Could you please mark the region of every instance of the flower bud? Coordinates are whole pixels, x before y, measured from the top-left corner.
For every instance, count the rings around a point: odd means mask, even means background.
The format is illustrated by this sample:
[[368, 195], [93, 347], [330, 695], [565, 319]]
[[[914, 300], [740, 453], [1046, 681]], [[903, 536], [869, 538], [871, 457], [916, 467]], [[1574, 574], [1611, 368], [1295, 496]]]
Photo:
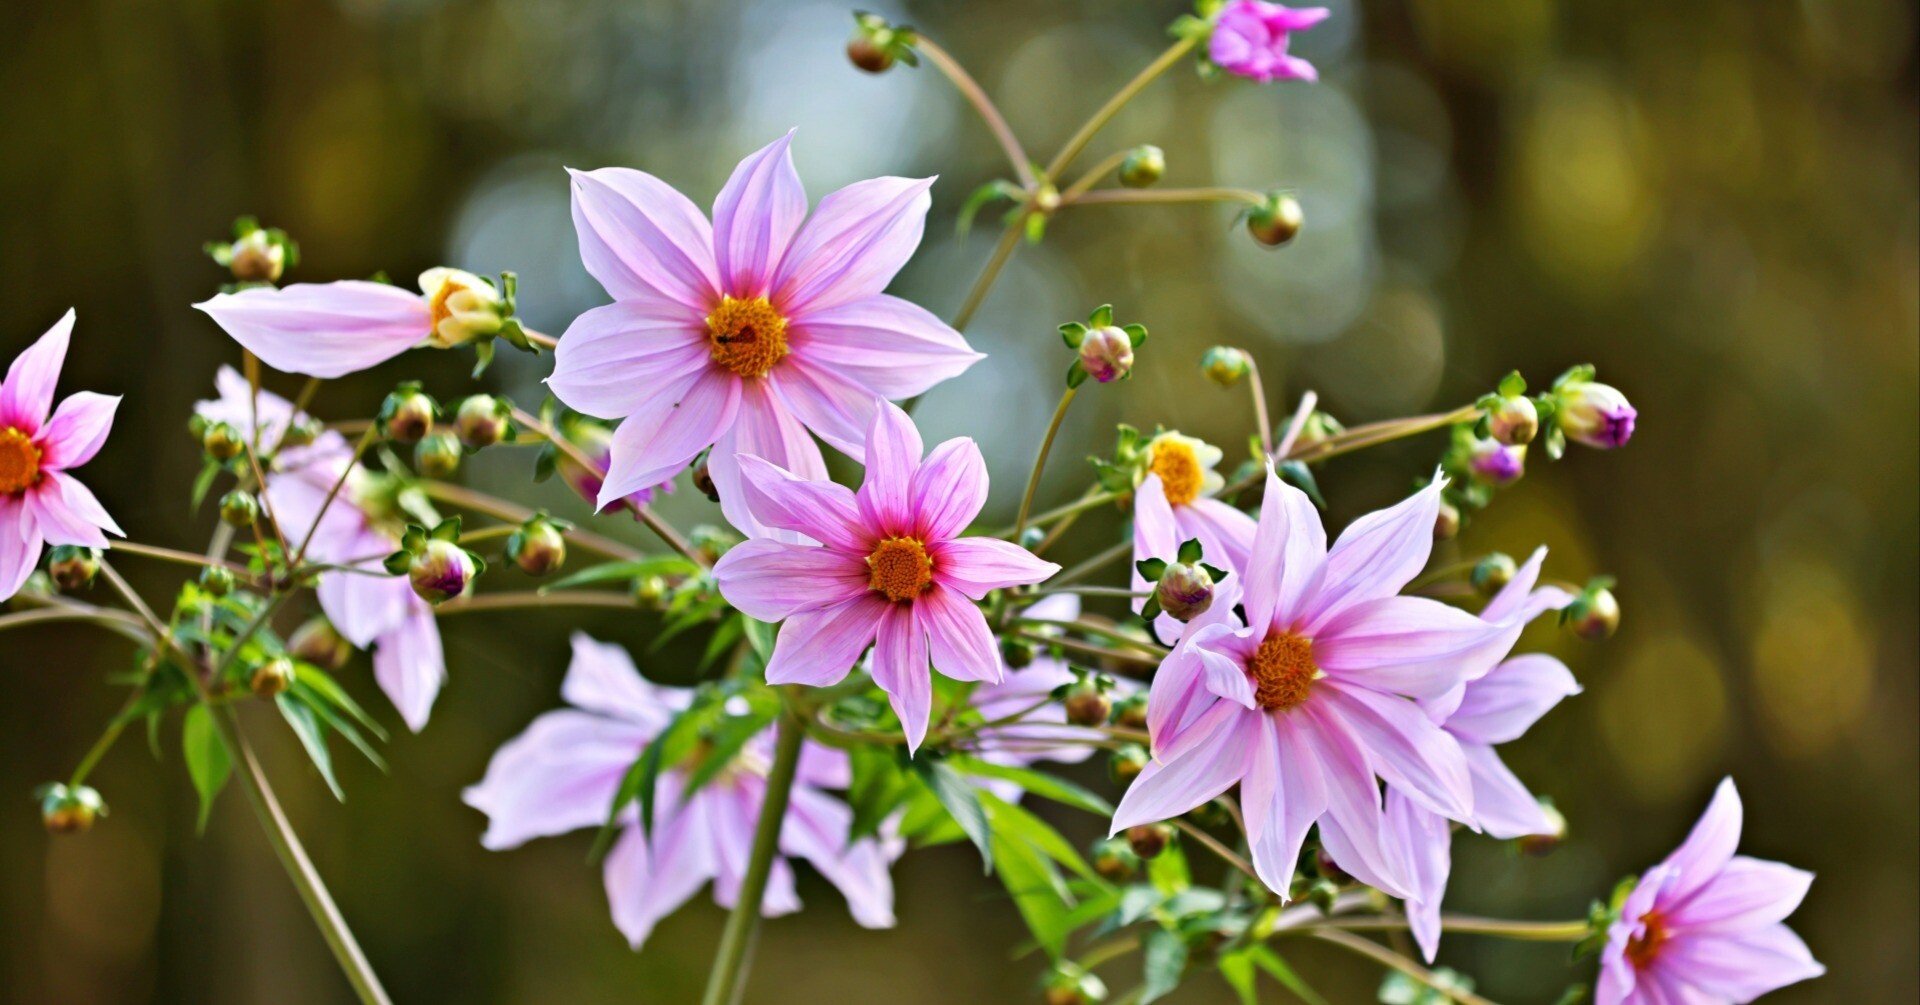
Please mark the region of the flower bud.
[[545, 517], [536, 516], [526, 522], [509, 537], [506, 554], [523, 572], [535, 576], [543, 576], [561, 567], [566, 557], [566, 542], [561, 530]]
[[1591, 447], [1609, 449], [1625, 446], [1634, 432], [1637, 413], [1624, 394], [1612, 386], [1588, 380], [1576, 380], [1565, 383], [1554, 392], [1556, 403], [1555, 415], [1558, 426], [1568, 438]]
[[410, 584], [417, 595], [431, 604], [437, 604], [462, 595], [478, 572], [471, 554], [454, 542], [431, 538], [410, 561], [406, 570]]
[[1315, 850], [1314, 867], [1319, 878], [1337, 885], [1354, 882], [1354, 877], [1340, 866], [1326, 851], [1323, 846]]
[[492, 283], [466, 271], [443, 267], [426, 270], [419, 278], [420, 289], [429, 302], [431, 331], [429, 340], [435, 347], [448, 348], [482, 338], [490, 338], [501, 332], [508, 312], [506, 301]]
[[1124, 159], [1118, 171], [1118, 178], [1123, 187], [1140, 188], [1151, 186], [1160, 180], [1165, 170], [1165, 155], [1161, 148], [1150, 144], [1135, 147]]
[[728, 529], [708, 524], [700, 524], [691, 528], [688, 533], [689, 543], [711, 564], [716, 562], [742, 540], [739, 536]]
[[255, 228], [231, 243], [229, 251], [229, 268], [235, 279], [241, 282], [270, 283], [277, 282], [282, 276], [286, 262], [285, 247], [272, 240], [269, 231]]
[[438, 410], [435, 402], [413, 383], [402, 385], [386, 397], [378, 418], [380, 429], [389, 439], [406, 444], [417, 443], [431, 431]]
[[224, 597], [230, 593], [234, 585], [234, 577], [231, 571], [223, 566], [206, 566], [199, 575], [198, 582], [202, 590], [215, 597]]
[[1068, 691], [1063, 700], [1066, 718], [1069, 723], [1080, 726], [1098, 726], [1106, 724], [1111, 710], [1111, 701], [1105, 692], [1094, 683], [1090, 681], [1074, 685]]
[[1057, 211], [1061, 204], [1061, 195], [1057, 187], [1051, 184], [1042, 183], [1035, 192], [1032, 198], [1032, 204], [1035, 210], [1044, 215], [1052, 214]]
[[218, 461], [227, 461], [237, 456], [244, 450], [245, 444], [237, 430], [226, 422], [213, 422], [207, 424], [201, 436], [202, 447], [206, 455]]
[[1112, 718], [1114, 724], [1123, 728], [1141, 730], [1146, 729], [1148, 697], [1144, 692], [1136, 692], [1125, 697], [1114, 703]]
[[1141, 861], [1124, 838], [1110, 837], [1096, 842], [1092, 848], [1091, 862], [1096, 872], [1110, 881], [1119, 882], [1130, 878], [1137, 873]]
[[1155, 597], [1164, 613], [1184, 623], [1204, 613], [1210, 608], [1214, 598], [1214, 582], [1211, 575], [1203, 565], [1175, 562], [1166, 567], [1155, 588]]
[[1518, 480], [1524, 475], [1526, 446], [1508, 446], [1494, 439], [1476, 439], [1470, 447], [1467, 464], [1469, 469], [1475, 477], [1493, 486], [1507, 486]]
[[415, 466], [422, 475], [433, 478], [448, 478], [456, 472], [464, 455], [464, 449], [454, 434], [443, 431], [430, 433], [420, 440], [415, 450]]
[[1539, 424], [1538, 411], [1532, 400], [1524, 396], [1500, 396], [1500, 400], [1487, 409], [1488, 429], [1493, 439], [1508, 446], [1524, 446], [1534, 438], [1538, 431]]
[[317, 420], [300, 414], [290, 421], [282, 435], [279, 446], [289, 448], [308, 446], [315, 442], [324, 428]]
[[1450, 540], [1458, 534], [1462, 523], [1462, 517], [1458, 508], [1451, 502], [1443, 498], [1439, 503], [1432, 537], [1437, 541]]
[[352, 656], [353, 648], [350, 642], [335, 629], [325, 617], [315, 617], [301, 625], [287, 642], [287, 651], [296, 658], [329, 671], [334, 671], [343, 667]]
[[1147, 860], [1155, 858], [1162, 853], [1171, 842], [1173, 837], [1173, 828], [1165, 823], [1142, 824], [1127, 829], [1125, 834], [1129, 847], [1140, 859]]
[[490, 395], [473, 395], [462, 401], [456, 412], [455, 431], [460, 442], [470, 450], [478, 450], [499, 443], [509, 431], [512, 406], [508, 402]]
[[235, 489], [226, 493], [220, 501], [220, 515], [222, 520], [231, 526], [242, 528], [250, 527], [258, 517], [259, 505], [255, 496], [246, 490]]
[[846, 51], [850, 62], [857, 68], [869, 73], [876, 74], [884, 72], [894, 65], [894, 57], [882, 46], [877, 44], [865, 34], [856, 34], [847, 44]]
[[1241, 349], [1229, 346], [1216, 346], [1207, 350], [1202, 361], [1202, 369], [1206, 377], [1222, 387], [1231, 387], [1247, 376], [1251, 366], [1250, 357]]
[[1620, 622], [1621, 610], [1613, 593], [1606, 586], [1589, 586], [1561, 612], [1561, 623], [1576, 636], [1586, 641], [1602, 641], [1614, 635]]
[[99, 567], [99, 552], [89, 547], [70, 545], [60, 545], [51, 550], [48, 563], [48, 573], [60, 591], [70, 593], [86, 588], [91, 585]]
[[1141, 773], [1149, 762], [1150, 756], [1145, 747], [1136, 743], [1127, 743], [1114, 750], [1109, 760], [1109, 772], [1114, 781], [1122, 784], [1129, 783]]
[[1276, 247], [1289, 243], [1299, 232], [1303, 224], [1303, 214], [1299, 202], [1290, 195], [1276, 192], [1270, 194], [1258, 205], [1251, 210], [1247, 217], [1247, 228], [1251, 236], [1262, 245]]
[[1517, 571], [1516, 563], [1509, 554], [1494, 552], [1485, 556], [1475, 563], [1470, 574], [1470, 581], [1474, 588], [1484, 594], [1491, 594], [1498, 591], [1509, 583]]
[[295, 668], [291, 660], [284, 656], [279, 656], [265, 661], [255, 667], [249, 678], [249, 687], [257, 697], [269, 698], [284, 692], [291, 686], [295, 676]]
[[709, 455], [703, 455], [693, 467], [690, 474], [690, 480], [694, 488], [711, 501], [717, 503], [721, 501], [719, 491], [711, 472]]
[[1086, 372], [1098, 382], [1106, 383], [1129, 376], [1134, 363], [1133, 344], [1127, 333], [1116, 326], [1107, 326], [1089, 331], [1079, 347], [1079, 360]]
[[1032, 644], [1022, 639], [1010, 638], [1002, 640], [1001, 645], [1002, 658], [1008, 668], [1016, 670], [1023, 669], [1031, 665], [1035, 658], [1035, 651]]
[[1545, 856], [1554, 850], [1564, 841], [1568, 831], [1568, 824], [1565, 818], [1557, 809], [1551, 799], [1541, 797], [1538, 801], [1540, 809], [1548, 822], [1548, 828], [1540, 833], [1520, 837], [1516, 843], [1522, 853], [1536, 857]]
[[40, 799], [43, 824], [50, 833], [78, 833], [88, 831], [99, 816], [107, 815], [107, 808], [98, 793], [90, 787], [82, 785], [70, 787], [62, 783], [53, 783], [41, 787], [37, 793]]

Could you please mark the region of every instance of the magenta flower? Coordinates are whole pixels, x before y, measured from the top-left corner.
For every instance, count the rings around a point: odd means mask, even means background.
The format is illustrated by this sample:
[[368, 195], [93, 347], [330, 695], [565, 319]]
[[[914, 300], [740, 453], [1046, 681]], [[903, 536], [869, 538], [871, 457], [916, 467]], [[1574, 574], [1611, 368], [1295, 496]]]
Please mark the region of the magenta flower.
[[1328, 8], [1291, 8], [1261, 0], [1230, 0], [1217, 14], [1208, 46], [1210, 60], [1232, 74], [1263, 83], [1284, 79], [1317, 81], [1317, 71], [1309, 62], [1289, 54], [1290, 33], [1311, 29], [1329, 16]]
[[916, 396], [981, 359], [958, 333], [916, 305], [881, 293], [920, 243], [932, 180], [889, 177], [859, 182], [825, 197], [807, 219], [807, 199], [791, 160], [789, 133], [742, 161], [714, 202], [712, 225], [693, 203], [654, 176], [621, 167], [573, 173], [573, 214], [585, 266], [616, 301], [579, 316], [560, 340], [550, 387], [571, 408], [600, 418], [624, 420], [614, 436], [612, 465], [600, 494], [601, 505], [667, 480], [711, 444], [710, 469], [729, 522], [750, 529], [736, 454], [757, 455], [806, 479], [825, 478], [824, 461], [808, 430], [858, 461], [876, 399]]
[[1427, 564], [1443, 478], [1399, 505], [1357, 519], [1330, 550], [1313, 504], [1269, 469], [1262, 510], [1241, 590], [1247, 629], [1218, 600], [1161, 665], [1150, 696], [1149, 716], [1156, 759], [1133, 783], [1115, 813], [1113, 831], [1178, 816], [1239, 784], [1254, 866], [1268, 886], [1285, 897], [1307, 829], [1317, 822], [1323, 846], [1343, 868], [1373, 886], [1404, 897], [1409, 887], [1402, 867], [1381, 840], [1382, 806], [1378, 779], [1441, 816], [1472, 825], [1474, 791], [1466, 757], [1456, 739], [1433, 723], [1412, 700], [1445, 697], [1492, 667], [1512, 643], [1504, 628], [1436, 601], [1397, 594]]
[[1610, 928], [1595, 996], [1596, 1005], [1645, 1005], [1746, 1003], [1775, 990], [1825, 973], [1802, 940], [1782, 922], [1799, 906], [1810, 886], [1813, 874], [1778, 863], [1734, 855], [1742, 826], [1742, 806], [1731, 778], [1721, 781], [1712, 802], [1685, 842], [1662, 863], [1643, 874]]
[[74, 393], [53, 409], [54, 391], [66, 356], [75, 315], [72, 309], [13, 362], [0, 386], [0, 602], [13, 596], [36, 568], [45, 544], [109, 548], [106, 533], [125, 535], [90, 490], [66, 472], [92, 460], [107, 439], [120, 398], [89, 392]]
[[[624, 650], [577, 633], [562, 695], [573, 708], [546, 713], [496, 752], [482, 781], [464, 791], [464, 801], [489, 816], [483, 846], [495, 850], [604, 823], [625, 772], [691, 698], [691, 691], [655, 686], [641, 677]], [[603, 874], [614, 923], [637, 950], [658, 923], [712, 879], [716, 903], [730, 908], [738, 899], [764, 794], [772, 728], [749, 743], [732, 765], [690, 795], [685, 795], [686, 767], [667, 768], [658, 778], [651, 835], [641, 827], [636, 809], [627, 810], [622, 833], [604, 862]], [[852, 810], [822, 789], [848, 787], [851, 773], [844, 753], [808, 741], [802, 750], [788, 814], [781, 827], [779, 853], [807, 860], [844, 893], [856, 922], [873, 929], [894, 924], [890, 862], [904, 850], [899, 839], [886, 835], [849, 842]], [[790, 862], [777, 855], [761, 907], [767, 917], [799, 909]]]
[[818, 545], [759, 538], [733, 547], [713, 569], [724, 598], [751, 617], [782, 624], [765, 676], [770, 683], [828, 686], [844, 678], [869, 644], [875, 646], [870, 670], [901, 720], [911, 751], [924, 738], [933, 697], [928, 665], [957, 680], [999, 682], [1003, 675], [998, 647], [976, 602], [993, 589], [1041, 582], [1060, 568], [1007, 541], [960, 535], [986, 502], [989, 481], [979, 447], [968, 437], [945, 441], [924, 457], [919, 432], [901, 408], [879, 401], [866, 438], [867, 476], [858, 493], [824, 479], [807, 478], [750, 454], [737, 461], [748, 488], [746, 503], [761, 526], [804, 535]]

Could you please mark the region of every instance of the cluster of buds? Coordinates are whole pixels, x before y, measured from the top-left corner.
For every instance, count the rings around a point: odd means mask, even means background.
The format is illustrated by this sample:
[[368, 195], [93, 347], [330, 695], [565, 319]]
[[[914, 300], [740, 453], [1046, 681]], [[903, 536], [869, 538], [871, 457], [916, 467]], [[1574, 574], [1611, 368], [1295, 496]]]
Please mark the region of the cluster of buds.
[[485, 570], [485, 560], [460, 546], [460, 519], [456, 517], [441, 522], [430, 531], [418, 525], [409, 525], [403, 536], [401, 548], [385, 560], [385, 569], [395, 575], [406, 575], [415, 593], [430, 604], [437, 604], [461, 596]]
[[298, 264], [298, 245], [280, 228], [262, 228], [254, 217], [241, 217], [234, 222], [232, 242], [207, 242], [202, 248], [217, 264], [229, 270], [236, 283], [229, 289], [235, 289], [278, 282], [285, 270]]
[[896, 62], [911, 66], [918, 66], [918, 57], [912, 48], [917, 39], [915, 31], [911, 27], [891, 25], [883, 16], [867, 12], [855, 12], [855, 32], [847, 44], [846, 52], [853, 65], [866, 72], [877, 74], [890, 69]]
[[1101, 384], [1130, 377], [1134, 363], [1134, 352], [1148, 337], [1147, 329], [1141, 324], [1114, 325], [1112, 304], [1101, 306], [1091, 313], [1085, 323], [1071, 322], [1060, 325], [1059, 331], [1066, 345], [1077, 353], [1065, 379], [1069, 388], [1078, 388], [1089, 376]]
[[90, 829], [97, 818], [107, 815], [107, 807], [97, 791], [85, 785], [69, 785], [62, 783], [50, 783], [37, 788], [34, 794], [40, 803], [43, 825], [51, 833], [80, 833]]
[[525, 573], [534, 576], [544, 576], [561, 567], [566, 560], [566, 545], [564, 531], [571, 528], [571, 524], [541, 512], [529, 518], [509, 537], [506, 552], [508, 558]]
[[1184, 623], [1205, 613], [1213, 603], [1216, 584], [1227, 575], [1225, 571], [1204, 563], [1201, 544], [1196, 538], [1181, 543], [1174, 562], [1153, 558], [1140, 561], [1136, 566], [1141, 575], [1155, 585], [1141, 612], [1143, 618], [1150, 622], [1162, 613]]
[[1303, 211], [1298, 201], [1290, 194], [1278, 191], [1268, 193], [1245, 213], [1245, 224], [1250, 235], [1260, 244], [1267, 247], [1280, 247], [1292, 241], [1299, 234], [1304, 222]]

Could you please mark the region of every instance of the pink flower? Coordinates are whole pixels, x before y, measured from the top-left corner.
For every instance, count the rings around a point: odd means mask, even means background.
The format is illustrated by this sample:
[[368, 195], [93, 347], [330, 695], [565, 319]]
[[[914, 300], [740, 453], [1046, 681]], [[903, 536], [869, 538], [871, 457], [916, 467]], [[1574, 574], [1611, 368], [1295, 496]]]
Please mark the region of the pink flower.
[[1317, 71], [1309, 62], [1289, 54], [1290, 33], [1311, 29], [1329, 16], [1328, 8], [1291, 8], [1258, 0], [1230, 0], [1217, 14], [1208, 48], [1209, 59], [1230, 73], [1262, 83], [1280, 79], [1317, 80]]
[[728, 519], [741, 528], [754, 527], [744, 502], [738, 454], [756, 455], [812, 480], [826, 477], [823, 458], [808, 431], [857, 460], [864, 457], [864, 436], [877, 399], [914, 397], [981, 359], [955, 331], [914, 304], [881, 293], [920, 242], [932, 179], [877, 178], [849, 186], [824, 198], [808, 220], [806, 196], [790, 157], [791, 133], [743, 160], [715, 200], [712, 225], [693, 203], [654, 176], [621, 167], [573, 173], [573, 212], [584, 264], [616, 301], [578, 317], [560, 341], [550, 387], [567, 406], [596, 417], [624, 420], [615, 435], [611, 467], [600, 493], [601, 505], [665, 481], [711, 444], [710, 469]]
[[[1199, 540], [1205, 561], [1237, 575], [1244, 571], [1256, 532], [1253, 517], [1212, 496], [1224, 487], [1225, 480], [1215, 469], [1224, 455], [1217, 446], [1168, 430], [1150, 439], [1145, 450], [1147, 475], [1134, 492], [1133, 561], [1152, 558], [1173, 562], [1180, 544], [1187, 540]], [[1168, 616], [1156, 619], [1155, 629], [1163, 639], [1178, 638], [1182, 631], [1180, 623]], [[1139, 593], [1153, 588], [1135, 569], [1132, 588]], [[1137, 613], [1145, 602], [1143, 598], [1134, 604]]]
[[[1068, 724], [1063, 704], [1048, 699], [1054, 690], [1073, 681], [1076, 675], [1066, 661], [1041, 653], [1027, 667], [1006, 671], [1000, 681], [978, 687], [970, 698], [975, 709], [988, 721], [1019, 715], [1017, 723], [980, 729], [970, 754], [989, 763], [1021, 767], [1044, 761], [1063, 764], [1078, 763], [1087, 759], [1106, 736], [1100, 731]], [[1069, 622], [1078, 618], [1081, 605], [1076, 595], [1065, 594], [1047, 597], [1024, 610], [1023, 617]], [[985, 787], [1010, 802], [1017, 801], [1023, 791], [1017, 786], [984, 780]], [[1114, 698], [1129, 696], [1139, 690], [1135, 681], [1115, 680]]]
[[1731, 778], [1722, 780], [1708, 809], [1683, 844], [1664, 861], [1642, 875], [1608, 932], [1595, 999], [1597, 1005], [1640, 1005], [1745, 1003], [1787, 985], [1822, 975], [1825, 969], [1783, 921], [1799, 906], [1810, 886], [1813, 874], [1778, 863], [1734, 855], [1742, 826], [1742, 807]]
[[[222, 422], [239, 431], [244, 440], [263, 453], [275, 453], [289, 429], [296, 422], [311, 422], [310, 417], [296, 411], [287, 399], [264, 389], [256, 397], [250, 384], [242, 374], [230, 366], [221, 366], [216, 373], [215, 383], [218, 397], [197, 402], [194, 412], [209, 422]], [[288, 449], [288, 456], [301, 463], [323, 455], [350, 453], [349, 443], [335, 430], [322, 430], [309, 446]]]
[[842, 680], [870, 643], [875, 647], [870, 671], [902, 722], [911, 751], [926, 732], [932, 697], [930, 666], [957, 680], [997, 682], [1003, 678], [1000, 654], [983, 615], [975, 603], [993, 589], [1041, 582], [1060, 568], [1007, 541], [959, 537], [987, 501], [988, 477], [978, 446], [967, 437], [945, 441], [924, 457], [919, 432], [901, 408], [879, 401], [867, 436], [866, 479], [857, 494], [841, 485], [791, 472], [756, 456], [744, 455], [738, 461], [752, 515], [763, 526], [805, 535], [820, 544], [795, 544], [760, 537], [732, 548], [713, 569], [723, 597], [750, 617], [782, 624], [766, 673], [769, 683], [826, 686]]
[[72, 309], [12, 363], [0, 388], [0, 601], [12, 597], [36, 567], [45, 544], [109, 548], [105, 533], [125, 535], [90, 490], [66, 472], [93, 459], [109, 434], [120, 398], [85, 391], [71, 395], [53, 409], [54, 391], [64, 362], [75, 317]]
[[1404, 897], [1410, 888], [1404, 870], [1381, 840], [1382, 807], [1378, 777], [1426, 809], [1471, 825], [1474, 796], [1468, 762], [1457, 739], [1434, 724], [1411, 699], [1442, 698], [1490, 669], [1512, 643], [1504, 628], [1436, 601], [1397, 594], [1427, 563], [1443, 479], [1392, 508], [1357, 519], [1330, 550], [1313, 504], [1269, 469], [1260, 519], [1240, 589], [1249, 627], [1241, 628], [1221, 601], [1194, 623], [1155, 676], [1148, 709], [1156, 759], [1133, 783], [1116, 811], [1113, 831], [1177, 816], [1239, 784], [1254, 866], [1264, 881], [1284, 897], [1308, 828], [1318, 822], [1322, 844], [1341, 866], [1370, 885]]
[[637, 521], [641, 515], [640, 510], [651, 503], [658, 492], [672, 492], [672, 482], [665, 482], [654, 488], [644, 488], [617, 499], [600, 502], [600, 492], [611, 463], [613, 433], [606, 428], [588, 421], [578, 421], [568, 425], [563, 434], [593, 463], [591, 468], [581, 465], [566, 451], [559, 454], [556, 466], [561, 479], [588, 503], [603, 509], [627, 510]]
[[[482, 845], [493, 850], [509, 849], [531, 839], [604, 824], [625, 772], [691, 698], [691, 691], [655, 686], [640, 676], [624, 650], [577, 633], [562, 695], [573, 708], [545, 713], [495, 754], [482, 781], [465, 791], [464, 800], [490, 817]], [[717, 903], [730, 908], [738, 899], [764, 794], [772, 728], [749, 743], [733, 764], [688, 796], [686, 767], [667, 768], [658, 778], [651, 834], [641, 828], [637, 808], [626, 811], [623, 832], [605, 860], [603, 874], [614, 923], [637, 950], [657, 923], [712, 879]], [[904, 848], [896, 837], [849, 839], [853, 812], [822, 789], [848, 787], [851, 773], [844, 753], [809, 742], [803, 748], [779, 842], [781, 855], [805, 858], [842, 891], [857, 922], [872, 929], [894, 924], [890, 863]], [[761, 908], [768, 917], [799, 909], [790, 862], [777, 856]]]

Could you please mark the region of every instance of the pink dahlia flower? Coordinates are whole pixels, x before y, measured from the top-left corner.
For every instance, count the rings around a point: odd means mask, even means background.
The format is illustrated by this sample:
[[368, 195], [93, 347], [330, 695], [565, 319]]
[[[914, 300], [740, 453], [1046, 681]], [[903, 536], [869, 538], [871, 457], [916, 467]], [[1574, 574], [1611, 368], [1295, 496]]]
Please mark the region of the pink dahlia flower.
[[1487, 672], [1512, 643], [1502, 627], [1433, 600], [1397, 594], [1427, 563], [1443, 479], [1398, 505], [1357, 519], [1330, 550], [1312, 502], [1269, 470], [1258, 528], [1240, 589], [1248, 627], [1242, 628], [1217, 600], [1156, 673], [1149, 713], [1156, 759], [1131, 785], [1116, 812], [1113, 831], [1178, 816], [1239, 784], [1254, 866], [1267, 886], [1285, 896], [1306, 831], [1318, 822], [1323, 846], [1342, 867], [1372, 886], [1406, 897], [1406, 872], [1383, 841], [1380, 781], [1447, 819], [1473, 823], [1473, 788], [1467, 760], [1458, 741], [1431, 721], [1411, 699], [1440, 698]]
[[[215, 382], [218, 397], [197, 402], [194, 413], [207, 421], [224, 423], [236, 430], [261, 453], [275, 453], [293, 424], [311, 422], [310, 417], [296, 411], [289, 400], [264, 389], [255, 394], [247, 378], [230, 366], [222, 366], [216, 373]], [[350, 454], [350, 446], [341, 434], [333, 430], [322, 430], [310, 445], [286, 450], [288, 457], [299, 463], [306, 463], [317, 457]]]
[[1284, 79], [1317, 81], [1317, 71], [1309, 62], [1289, 54], [1290, 33], [1311, 29], [1329, 16], [1328, 8], [1292, 8], [1259, 0], [1230, 0], [1217, 14], [1208, 46], [1210, 60], [1232, 74], [1263, 83]]
[[1735, 855], [1743, 820], [1741, 802], [1731, 779], [1722, 780], [1710, 805], [1685, 842], [1664, 861], [1641, 876], [1609, 931], [1595, 996], [1596, 1005], [1743, 1004], [1778, 989], [1825, 973], [1802, 940], [1782, 922], [1799, 906], [1811, 884], [1813, 874], [1778, 863]]
[[[572, 708], [546, 713], [496, 752], [482, 781], [466, 790], [464, 800], [489, 816], [482, 844], [493, 851], [604, 823], [625, 773], [691, 697], [691, 691], [655, 686], [641, 677], [624, 650], [577, 633], [562, 695]], [[637, 809], [627, 810], [622, 833], [604, 862], [604, 879], [614, 923], [637, 950], [657, 924], [712, 879], [716, 902], [729, 909], [738, 899], [764, 794], [772, 744], [772, 728], [748, 744], [734, 763], [689, 796], [685, 768], [668, 768], [658, 777], [651, 834], [640, 826]], [[890, 863], [904, 848], [896, 837], [849, 839], [853, 812], [823, 789], [845, 789], [852, 781], [845, 753], [809, 742], [803, 746], [779, 845], [780, 855], [804, 858], [842, 891], [857, 922], [872, 929], [894, 924]], [[800, 908], [789, 861], [777, 856], [761, 906], [764, 916], [787, 914]]]
[[75, 316], [71, 310], [13, 362], [0, 386], [0, 601], [12, 597], [37, 566], [45, 544], [109, 548], [106, 533], [125, 535], [90, 490], [66, 472], [91, 460], [105, 443], [120, 399], [86, 391], [71, 395], [53, 409], [54, 391], [66, 356]]
[[986, 502], [989, 481], [979, 448], [969, 437], [945, 441], [924, 457], [921, 438], [911, 419], [894, 404], [879, 402], [866, 437], [866, 479], [858, 493], [829, 481], [791, 472], [754, 455], [742, 455], [737, 464], [748, 488], [746, 502], [758, 524], [820, 542], [797, 544], [764, 538], [747, 541], [729, 551], [713, 570], [722, 594], [736, 608], [762, 621], [784, 621], [765, 675], [770, 683], [827, 686], [843, 679], [870, 644], [875, 647], [870, 670], [901, 720], [911, 751], [924, 738], [932, 701], [930, 666], [957, 680], [997, 682], [1003, 678], [1001, 655], [977, 602], [993, 589], [1041, 582], [1060, 568], [1010, 542], [982, 537], [959, 537]]
[[714, 446], [709, 466], [729, 521], [750, 528], [736, 454], [754, 454], [810, 480], [827, 476], [823, 458], [808, 431], [857, 460], [864, 458], [864, 436], [877, 399], [916, 396], [982, 359], [958, 333], [921, 308], [882, 292], [920, 242], [932, 179], [880, 178], [859, 182], [826, 196], [808, 217], [806, 196], [791, 160], [789, 133], [742, 161], [714, 202], [712, 224], [689, 199], [651, 175], [621, 167], [573, 173], [573, 214], [585, 266], [616, 301], [582, 314], [560, 339], [549, 387], [569, 408], [601, 418], [623, 420], [612, 442], [612, 465], [600, 492], [601, 506], [669, 479], [703, 449]]

